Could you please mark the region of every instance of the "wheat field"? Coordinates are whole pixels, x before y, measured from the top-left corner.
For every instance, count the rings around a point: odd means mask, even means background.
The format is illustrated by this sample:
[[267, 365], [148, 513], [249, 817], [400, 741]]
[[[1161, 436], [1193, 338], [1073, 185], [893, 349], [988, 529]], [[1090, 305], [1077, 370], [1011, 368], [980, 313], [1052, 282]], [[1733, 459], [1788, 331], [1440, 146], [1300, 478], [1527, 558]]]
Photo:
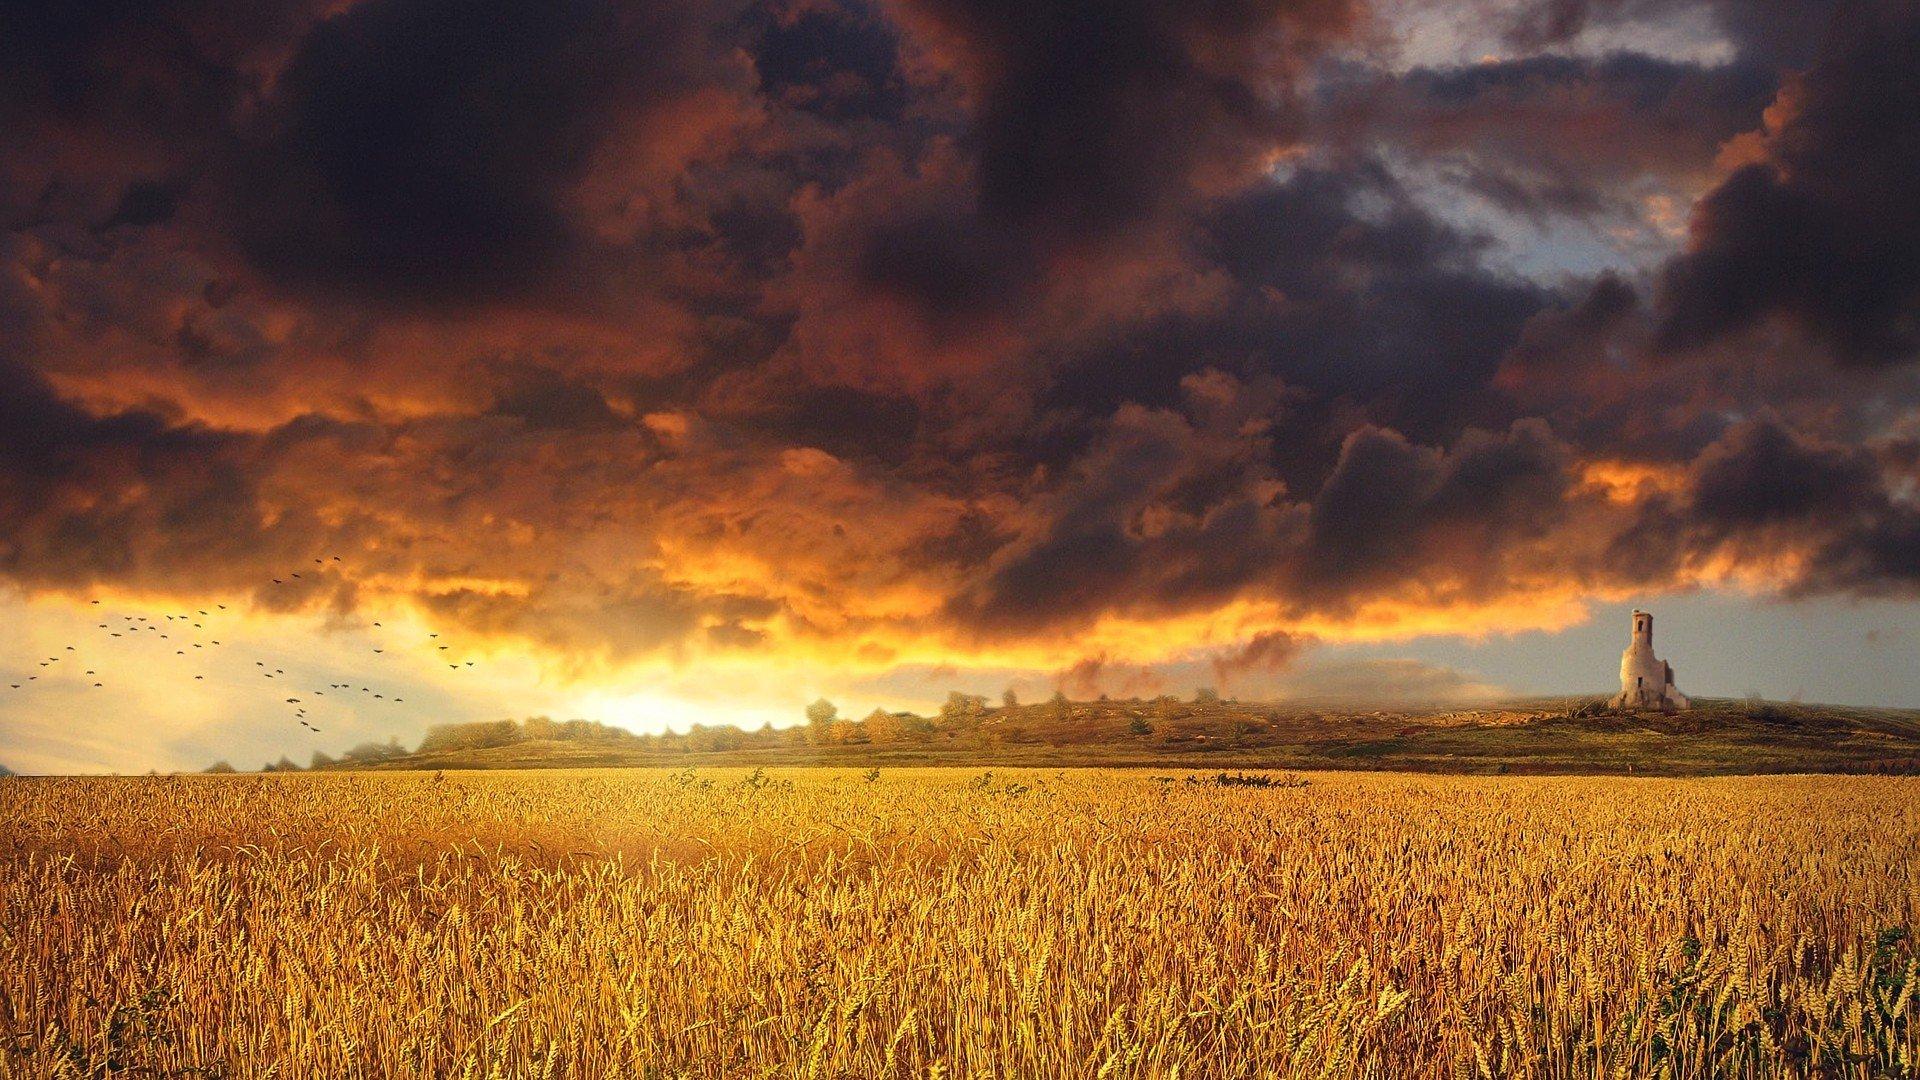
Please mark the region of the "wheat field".
[[1920, 908], [1920, 780], [1825, 777], [1650, 780], [1317, 774], [1261, 787], [1130, 772], [800, 769], [40, 779], [0, 783], [0, 1075], [857, 1077], [1626, 1076], [1911, 1076], [1920, 1071], [1920, 1005], [1912, 938]]

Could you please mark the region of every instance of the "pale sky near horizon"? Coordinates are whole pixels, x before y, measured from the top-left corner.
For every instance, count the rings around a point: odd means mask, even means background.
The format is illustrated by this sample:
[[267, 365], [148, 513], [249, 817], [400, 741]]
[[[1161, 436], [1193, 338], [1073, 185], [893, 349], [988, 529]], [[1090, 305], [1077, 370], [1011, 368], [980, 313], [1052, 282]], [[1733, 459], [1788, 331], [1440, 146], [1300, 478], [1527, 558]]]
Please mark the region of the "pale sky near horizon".
[[[67, 634], [23, 634], [32, 616], [16, 601], [0, 605], [0, 647], [8, 653], [64, 653], [65, 637], [86, 646], [49, 670], [27, 665], [3, 672], [39, 674], [22, 694], [0, 683], [0, 763], [23, 774], [198, 769], [222, 758], [247, 769], [286, 755], [303, 765], [316, 749], [335, 755], [355, 744], [395, 737], [412, 746], [431, 724], [541, 715], [598, 720], [643, 732], [684, 729], [692, 722], [785, 726], [802, 722], [804, 704], [825, 693], [853, 717], [877, 707], [932, 712], [950, 689], [996, 696], [1010, 685], [1028, 701], [1047, 696], [1057, 682], [1018, 671], [916, 670], [835, 685], [831, 678], [746, 672], [717, 686], [692, 678], [613, 679], [588, 690], [508, 656], [488, 656], [484, 673], [435, 674], [437, 646], [417, 626], [385, 636], [395, 662], [370, 669], [371, 631], [275, 624], [264, 634], [235, 618], [216, 658], [190, 662], [171, 655], [181, 638], [132, 644], [105, 639], [82, 618], [61, 620]], [[1905, 603], [1765, 602], [1702, 592], [1640, 603], [1656, 615], [1655, 651], [1674, 665], [1681, 690], [1697, 697], [1745, 697], [1878, 707], [1920, 708], [1920, 606]], [[1617, 669], [1634, 602], [1594, 605], [1590, 619], [1565, 629], [1467, 635], [1435, 634], [1399, 640], [1311, 645], [1285, 671], [1259, 674], [1228, 689], [1244, 700], [1345, 699], [1365, 705], [1601, 693], [1617, 690]], [[1114, 672], [1114, 693], [1189, 693], [1221, 681], [1205, 662], [1177, 661], [1153, 666], [1151, 684]], [[300, 696], [318, 733], [299, 728], [285, 697]], [[112, 672], [96, 690], [82, 671]], [[329, 689], [354, 671], [351, 690]]]

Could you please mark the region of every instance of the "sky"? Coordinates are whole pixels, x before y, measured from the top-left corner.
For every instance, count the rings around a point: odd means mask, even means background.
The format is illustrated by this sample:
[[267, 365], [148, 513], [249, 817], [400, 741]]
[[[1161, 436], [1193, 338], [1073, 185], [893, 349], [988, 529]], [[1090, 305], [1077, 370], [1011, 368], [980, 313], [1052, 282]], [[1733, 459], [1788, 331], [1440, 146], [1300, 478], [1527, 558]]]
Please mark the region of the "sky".
[[805, 702], [929, 709], [950, 691], [1146, 695], [1214, 687], [1243, 698], [1433, 702], [1610, 690], [1633, 606], [1656, 612], [1656, 641], [1687, 693], [1920, 707], [1920, 200], [1920, 3], [1759, 0], [675, 0], [130, 0], [74, 5], [0, 4], [0, 764], [22, 772], [140, 771], [306, 757], [454, 721], [551, 714], [638, 729], [798, 722]]

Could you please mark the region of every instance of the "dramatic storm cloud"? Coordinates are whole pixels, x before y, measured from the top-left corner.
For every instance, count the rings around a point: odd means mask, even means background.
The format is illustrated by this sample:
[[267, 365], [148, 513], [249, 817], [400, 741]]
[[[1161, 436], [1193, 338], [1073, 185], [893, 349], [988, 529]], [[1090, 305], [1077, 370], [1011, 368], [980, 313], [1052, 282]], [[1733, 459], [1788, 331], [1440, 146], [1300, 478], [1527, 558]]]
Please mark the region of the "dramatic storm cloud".
[[1213, 682], [1255, 685], [1342, 641], [1567, 625], [1587, 604], [1720, 587], [1762, 597], [1913, 597], [1920, 581], [1920, 9], [1907, 2], [1536, 1], [1430, 8], [1327, 0], [1057, 2], [788, 0], [261, 3], [127, 1], [92, 5], [0, 4], [0, 503], [0, 567], [15, 604], [63, 612], [101, 596], [196, 610], [217, 599], [256, 622], [326, 637], [403, 619], [524, 664], [524, 683], [458, 691], [474, 707], [520, 712], [515, 686], [544, 686], [555, 708], [628, 684], [685, 700], [749, 671], [767, 703], [925, 670], [1087, 690]]

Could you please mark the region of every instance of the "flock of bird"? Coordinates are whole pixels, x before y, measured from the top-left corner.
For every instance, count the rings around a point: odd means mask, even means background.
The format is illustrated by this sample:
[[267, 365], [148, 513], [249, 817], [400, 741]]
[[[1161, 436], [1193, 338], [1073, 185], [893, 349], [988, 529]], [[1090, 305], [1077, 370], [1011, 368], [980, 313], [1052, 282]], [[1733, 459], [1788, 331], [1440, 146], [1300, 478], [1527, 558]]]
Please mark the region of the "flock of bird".
[[[228, 647], [214, 637], [206, 622], [220, 620], [228, 605], [218, 602], [209, 609], [194, 608], [191, 613], [115, 613], [95, 626], [103, 633], [102, 656], [111, 658], [114, 639], [166, 641], [174, 645], [173, 656], [195, 666], [213, 650]], [[77, 667], [82, 653], [77, 644], [66, 644], [61, 652], [37, 661], [38, 668], [51, 670], [5, 680], [9, 692], [30, 690], [42, 675], [64, 674], [54, 666], [64, 663]], [[338, 697], [359, 693], [364, 700], [403, 705], [406, 699], [373, 690], [370, 686], [341, 681], [304, 692], [311, 697], [325, 697], [330, 690]], [[309, 715], [307, 700], [298, 694], [286, 696], [282, 704], [292, 707], [292, 720], [316, 735], [322, 731]], [[384, 655], [391, 643], [381, 622], [374, 621], [365, 629], [381, 643], [370, 646], [373, 654]], [[268, 680], [289, 680], [287, 670], [256, 659], [257, 674]], [[94, 689], [106, 686], [100, 661], [94, 660], [96, 666], [83, 668], [85, 679]], [[432, 631], [426, 636], [442, 663], [453, 648]], [[271, 579], [273, 587], [288, 587], [291, 580], [302, 579], [300, 571]], [[474, 667], [473, 660], [456, 660], [446, 665], [456, 671]], [[161, 672], [148, 667], [140, 672], [142, 678], [151, 679]], [[203, 681], [208, 677], [204, 671], [194, 671], [192, 681]], [[102, 607], [102, 600], [93, 599], [90, 606]], [[325, 566], [324, 560], [314, 559], [315, 564]]]

